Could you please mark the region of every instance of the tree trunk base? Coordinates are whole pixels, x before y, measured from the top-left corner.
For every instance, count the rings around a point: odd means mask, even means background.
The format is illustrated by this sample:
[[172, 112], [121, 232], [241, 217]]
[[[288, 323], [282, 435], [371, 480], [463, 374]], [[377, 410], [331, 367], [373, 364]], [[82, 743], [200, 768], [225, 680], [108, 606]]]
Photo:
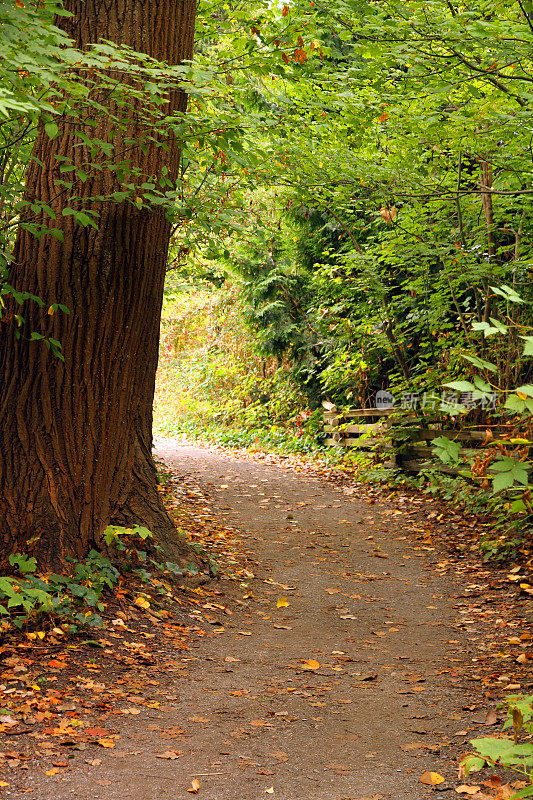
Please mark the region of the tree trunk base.
[[178, 531], [174, 522], [164, 507], [157, 478], [157, 469], [149, 447], [138, 441], [136, 448], [131, 487], [125, 500], [113, 515], [110, 524], [125, 527], [143, 526], [150, 530], [154, 538], [146, 541], [146, 549], [158, 560], [171, 561], [184, 570], [193, 565], [200, 573], [209, 573], [209, 566], [207, 560], [196, 553]]

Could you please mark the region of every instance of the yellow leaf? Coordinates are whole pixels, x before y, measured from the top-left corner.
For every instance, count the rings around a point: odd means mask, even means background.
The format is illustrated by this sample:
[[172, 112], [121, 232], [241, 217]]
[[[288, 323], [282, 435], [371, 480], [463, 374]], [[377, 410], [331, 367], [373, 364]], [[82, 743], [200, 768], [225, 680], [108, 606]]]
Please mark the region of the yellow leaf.
[[191, 786], [187, 791], [191, 793], [198, 793], [199, 787], [200, 789], [200, 784], [199, 780], [195, 778], [195, 779], [192, 780]]
[[309, 659], [304, 661], [302, 665], [302, 669], [310, 670], [314, 670], [319, 668], [321, 664], [317, 661], [313, 659]]
[[138, 606], [142, 608], [146, 609], [150, 608], [150, 605], [149, 601], [145, 598], [141, 596], [140, 596], [135, 599], [134, 603]]
[[29, 686], [33, 691], [37, 692], [41, 692], [41, 687], [35, 684]]
[[0, 781], [0, 788], [4, 788], [9, 786], [9, 783], [8, 783], [4, 781]]
[[526, 663], [527, 660], [527, 656], [524, 652], [517, 657], [516, 661], [521, 664]]
[[525, 400], [528, 398], [528, 395], [522, 392], [518, 391], [515, 392], [520, 399]]
[[289, 603], [286, 597], [282, 596], [284, 597], [279, 597], [277, 601], [277, 608], [289, 607]]
[[48, 315], [52, 316], [54, 314], [54, 310], [53, 305], [51, 305], [48, 310]]
[[445, 778], [439, 774], [435, 772], [424, 772], [420, 778], [420, 782], [421, 782], [427, 785], [434, 786], [445, 782]]
[[115, 742], [111, 739], [107, 738], [102, 738], [104, 739], [98, 739], [97, 742], [99, 745], [105, 748], [112, 748], [115, 746]]
[[45, 634], [46, 635], [44, 631], [39, 631], [37, 632], [36, 633], [38, 639], [42, 640], [45, 638]]
[[47, 771], [45, 771], [45, 775], [50, 776], [52, 776], [60, 772], [59, 768], [55, 767]]
[[273, 786], [265, 790], [265, 793], [272, 794], [274, 794], [274, 788]]
[[31, 640], [35, 640], [37, 637], [36, 633], [30, 632], [31, 633], [26, 633], [27, 638]]

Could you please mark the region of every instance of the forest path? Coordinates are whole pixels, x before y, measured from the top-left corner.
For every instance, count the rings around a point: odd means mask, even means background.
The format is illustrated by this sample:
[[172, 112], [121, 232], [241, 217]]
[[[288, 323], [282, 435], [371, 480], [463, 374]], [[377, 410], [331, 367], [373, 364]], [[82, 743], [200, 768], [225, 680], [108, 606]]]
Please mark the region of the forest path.
[[[454, 594], [465, 591], [435, 565], [441, 556], [417, 537], [417, 521], [396, 503], [349, 494], [355, 489], [333, 485], [316, 476], [223, 451], [159, 439], [156, 452], [169, 468], [211, 499], [205, 513], [237, 532], [251, 576], [245, 585], [226, 576], [207, 587], [209, 614], [200, 606], [187, 619], [207, 631], [189, 650], [170, 653], [180, 667], [153, 684], [168, 691], [162, 707], [145, 709], [140, 716], [113, 718], [121, 733], [116, 750], [99, 749], [97, 762], [88, 761], [85, 770], [58, 775], [39, 800], [119, 800], [178, 800], [193, 796], [187, 792], [194, 778], [200, 782], [198, 797], [204, 800], [256, 800], [271, 796], [280, 800], [424, 800], [435, 791], [419, 782], [424, 770], [441, 772], [448, 780], [437, 789], [452, 791], [456, 781], [456, 748], [446, 745], [470, 738], [457, 732], [472, 725], [473, 702], [461, 687], [465, 652], [467, 632], [456, 616]], [[276, 608], [279, 597], [287, 597], [288, 606]], [[215, 602], [233, 612], [216, 611]], [[175, 757], [157, 757], [176, 749]]]
[[[216, 498], [213, 512], [241, 533], [242, 545], [255, 564], [251, 590], [240, 589], [241, 610], [223, 618], [224, 633], [202, 641], [187, 682], [177, 687], [182, 695], [177, 721], [199, 714], [210, 721], [196, 726], [186, 757], [168, 768], [173, 782], [161, 782], [162, 797], [181, 797], [176, 787], [187, 787], [194, 772], [222, 774], [200, 776], [202, 797], [212, 800], [248, 800], [268, 796], [267, 790], [273, 786], [275, 797], [291, 800], [356, 800], [380, 795], [384, 798], [421, 798], [433, 792], [418, 781], [423, 770], [444, 769], [436, 753], [426, 749], [400, 749], [415, 742], [432, 747], [458, 731], [457, 712], [466, 701], [450, 683], [447, 640], [458, 638], [452, 606], [454, 588], [449, 578], [436, 575], [431, 563], [439, 558], [419, 546], [392, 504], [372, 504], [320, 479], [220, 451], [159, 440], [157, 454], [175, 473], [186, 475]], [[219, 588], [230, 597], [238, 585], [222, 580]], [[302, 669], [311, 658], [321, 664], [317, 670]], [[291, 605], [277, 609], [277, 598], [284, 595]]]

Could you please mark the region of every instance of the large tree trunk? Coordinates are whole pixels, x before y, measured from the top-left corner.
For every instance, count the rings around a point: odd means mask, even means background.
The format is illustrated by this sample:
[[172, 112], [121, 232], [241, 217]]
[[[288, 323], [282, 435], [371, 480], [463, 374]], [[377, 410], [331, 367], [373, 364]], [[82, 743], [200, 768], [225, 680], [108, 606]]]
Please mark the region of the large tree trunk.
[[[112, 521], [144, 524], [170, 541], [173, 527], [160, 502], [151, 452], [151, 412], [157, 363], [160, 315], [170, 229], [163, 210], [144, 210], [129, 202], [92, 204], [99, 212], [98, 230], [77, 225], [72, 216], [62, 216], [62, 209], [72, 202], [58, 192], [60, 157], [66, 155], [78, 168], [90, 161], [89, 149], [80, 146], [67, 123], [53, 141], [41, 130], [37, 140], [27, 178], [26, 199], [48, 202], [56, 214], [56, 221], [41, 217], [42, 224], [63, 229], [63, 243], [50, 235], [38, 237], [20, 228], [9, 282], [19, 291], [29, 291], [44, 300], [44, 308], [28, 300], [21, 311], [25, 322], [17, 339], [13, 322], [7, 325], [0, 342], [0, 556], [16, 550], [35, 553], [42, 565], [61, 565], [68, 556], [83, 557], [92, 546], [99, 546], [104, 528]], [[174, 64], [192, 57], [196, 0], [66, 0], [65, 7], [74, 15], [59, 22], [80, 48], [104, 38], [125, 45]], [[151, 144], [146, 151], [136, 148], [129, 157], [143, 175], [159, 176], [164, 165], [177, 177], [180, 152], [175, 144], [169, 151]], [[95, 172], [80, 188], [78, 196], [87, 198], [110, 193], [116, 188], [112, 172]], [[54, 357], [40, 341], [28, 341], [32, 330], [61, 341], [64, 363]], [[112, 138], [109, 119], [103, 114], [98, 127], [89, 129], [91, 137]], [[169, 109], [185, 110], [186, 96], [175, 91]], [[70, 315], [47, 313], [51, 303], [62, 303], [70, 309]]]

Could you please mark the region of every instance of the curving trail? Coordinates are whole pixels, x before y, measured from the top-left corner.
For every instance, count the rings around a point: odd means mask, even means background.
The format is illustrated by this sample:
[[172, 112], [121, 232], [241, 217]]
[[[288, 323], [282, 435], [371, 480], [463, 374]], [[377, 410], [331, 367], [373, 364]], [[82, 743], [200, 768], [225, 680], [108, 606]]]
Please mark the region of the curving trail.
[[[447, 746], [472, 715], [459, 678], [450, 675], [454, 660], [463, 649], [466, 633], [455, 626], [454, 595], [460, 589], [433, 567], [439, 555], [416, 540], [405, 516], [391, 503], [370, 501], [312, 476], [211, 449], [161, 439], [156, 452], [176, 474], [186, 476], [212, 498], [211, 514], [238, 531], [255, 573], [249, 588], [225, 579], [215, 583], [216, 601], [234, 611], [222, 617], [223, 632], [203, 621], [208, 633], [183, 660], [184, 670], [170, 679], [175, 699], [147, 716], [120, 719], [122, 752], [103, 752], [98, 773], [71, 773], [55, 784], [53, 800], [74, 797], [84, 800], [176, 800], [193, 796], [186, 792], [194, 776], [201, 782], [198, 797], [204, 800], [256, 800], [271, 796], [280, 800], [422, 800], [435, 792], [418, 781], [424, 770], [436, 770], [448, 778], [440, 789], [454, 791], [456, 763]], [[167, 747], [180, 749], [183, 755], [173, 760], [154, 757]], [[179, 729], [174, 740], [161, 740], [161, 732]], [[277, 609], [277, 599], [286, 596], [289, 605]]]

